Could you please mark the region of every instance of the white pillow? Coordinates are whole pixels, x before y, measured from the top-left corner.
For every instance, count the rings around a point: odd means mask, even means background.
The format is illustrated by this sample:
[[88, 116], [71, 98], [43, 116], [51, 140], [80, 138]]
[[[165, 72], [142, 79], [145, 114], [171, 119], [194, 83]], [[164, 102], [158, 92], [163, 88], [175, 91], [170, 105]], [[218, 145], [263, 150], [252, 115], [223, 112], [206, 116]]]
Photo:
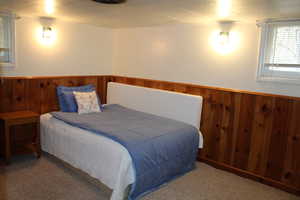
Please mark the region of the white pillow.
[[97, 95], [95, 91], [89, 92], [78, 92], [74, 91], [73, 93], [78, 107], [78, 113], [80, 114], [96, 112], [101, 112], [101, 110], [99, 104]]

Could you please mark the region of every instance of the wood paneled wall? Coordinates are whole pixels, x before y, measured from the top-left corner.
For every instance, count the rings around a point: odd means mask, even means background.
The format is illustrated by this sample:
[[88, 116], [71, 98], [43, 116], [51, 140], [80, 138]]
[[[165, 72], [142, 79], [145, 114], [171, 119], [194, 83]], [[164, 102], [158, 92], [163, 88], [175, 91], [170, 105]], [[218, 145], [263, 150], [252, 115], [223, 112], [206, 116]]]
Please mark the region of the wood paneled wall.
[[58, 85], [71, 86], [78, 86], [87, 84], [91, 84], [95, 86], [101, 98], [101, 102], [106, 103], [106, 93], [107, 83], [110, 76], [62, 76], [60, 77], [14, 77], [4, 78], [6, 77], [0, 79], [0, 112], [7, 112], [23, 110], [31, 110], [40, 113], [47, 113], [47, 112], [59, 110], [58, 100], [56, 94], [56, 88]]
[[295, 193], [300, 194], [300, 98], [227, 89], [171, 82], [116, 76], [79, 76], [77, 77], [46, 77], [20, 78], [2, 78], [0, 84], [0, 112], [4, 112], [22, 110], [32, 110], [41, 113], [58, 110], [58, 104], [55, 89], [57, 85], [73, 86], [77, 86], [85, 84], [92, 84], [96, 86], [101, 98], [102, 102], [106, 103], [106, 92], [107, 82], [112, 81], [122, 83], [179, 92], [203, 96], [204, 97], [201, 125], [201, 131], [204, 136], [204, 148], [201, 152], [200, 159], [205, 162], [220, 168], [225, 169], [256, 180]]

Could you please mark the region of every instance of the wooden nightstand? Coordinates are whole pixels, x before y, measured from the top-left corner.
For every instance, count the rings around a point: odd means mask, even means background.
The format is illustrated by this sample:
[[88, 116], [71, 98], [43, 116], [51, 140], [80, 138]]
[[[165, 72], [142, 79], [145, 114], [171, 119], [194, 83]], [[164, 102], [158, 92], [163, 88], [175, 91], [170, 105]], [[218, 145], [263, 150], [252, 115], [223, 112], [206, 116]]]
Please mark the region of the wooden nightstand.
[[10, 163], [10, 159], [12, 154], [11, 151], [12, 146], [11, 145], [11, 128], [14, 126], [21, 125], [34, 124], [36, 129], [36, 130], [31, 142], [25, 145], [26, 148], [31, 150], [31, 152], [34, 152], [37, 157], [38, 158], [39, 158], [41, 154], [40, 141], [40, 123], [39, 114], [34, 112], [28, 111], [20, 111], [18, 112], [0, 113], [0, 119], [3, 129], [2, 127], [4, 138], [4, 155], [5, 161], [8, 165]]

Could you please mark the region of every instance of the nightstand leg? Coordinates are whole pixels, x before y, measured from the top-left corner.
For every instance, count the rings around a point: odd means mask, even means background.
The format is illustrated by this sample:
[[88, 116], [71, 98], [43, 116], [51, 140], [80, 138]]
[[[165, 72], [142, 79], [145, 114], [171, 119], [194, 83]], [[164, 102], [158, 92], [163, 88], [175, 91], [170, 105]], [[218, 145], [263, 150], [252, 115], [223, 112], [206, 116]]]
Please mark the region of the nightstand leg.
[[6, 164], [10, 164], [11, 153], [10, 144], [10, 133], [9, 126], [6, 122], [4, 126], [5, 126], [4, 130], [5, 128], [4, 132], [5, 136], [5, 160]]

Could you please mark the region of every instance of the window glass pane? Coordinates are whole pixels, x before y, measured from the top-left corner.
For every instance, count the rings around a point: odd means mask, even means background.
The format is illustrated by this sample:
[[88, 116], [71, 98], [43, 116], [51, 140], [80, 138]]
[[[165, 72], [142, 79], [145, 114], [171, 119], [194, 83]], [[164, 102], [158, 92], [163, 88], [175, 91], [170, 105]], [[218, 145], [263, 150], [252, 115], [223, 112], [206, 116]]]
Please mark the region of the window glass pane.
[[10, 18], [5, 16], [0, 16], [0, 62], [2, 62], [6, 63], [10, 62], [10, 33], [11, 29], [10, 24]]
[[269, 63], [280, 64], [300, 64], [300, 26], [294, 25], [292, 26], [279, 26], [273, 29], [273, 35], [271, 48], [270, 50]]
[[275, 22], [275, 21], [266, 22], [262, 27], [262, 35], [260, 56], [259, 65], [259, 69], [257, 75], [259, 80], [276, 81], [300, 84], [300, 20], [295, 19], [295, 20], [280, 21]]

